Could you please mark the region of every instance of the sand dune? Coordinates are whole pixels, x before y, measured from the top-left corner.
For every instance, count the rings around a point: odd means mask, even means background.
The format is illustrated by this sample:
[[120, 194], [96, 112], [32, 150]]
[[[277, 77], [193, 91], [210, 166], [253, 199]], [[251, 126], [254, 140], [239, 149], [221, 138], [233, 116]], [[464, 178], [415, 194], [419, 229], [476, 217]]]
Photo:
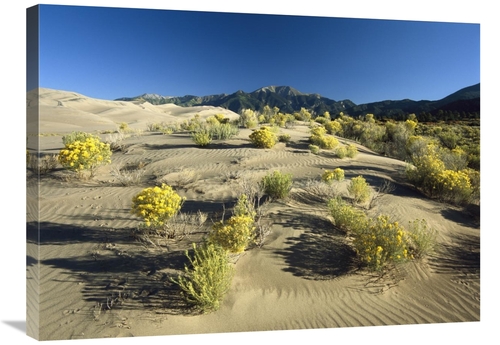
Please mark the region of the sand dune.
[[[308, 127], [299, 125], [293, 129], [283, 129], [293, 137], [289, 145], [279, 144], [271, 149], [254, 149], [247, 138], [251, 131], [244, 129], [233, 139], [214, 143], [206, 148], [197, 148], [186, 134], [163, 135], [149, 132], [128, 136], [123, 142], [125, 149], [112, 155], [112, 165], [101, 167], [93, 181], [66, 180], [64, 171], [58, 170], [40, 179], [39, 205], [31, 184], [28, 191], [28, 263], [35, 263], [39, 253], [40, 271], [35, 264], [27, 265], [28, 289], [34, 295], [39, 287], [39, 304], [28, 304], [28, 314], [35, 315], [39, 310], [39, 338], [46, 340], [277, 330], [462, 322], [478, 322], [480, 318], [480, 287], [479, 220], [461, 209], [425, 198], [405, 183], [403, 162], [378, 155], [360, 146], [357, 158], [340, 160], [328, 154], [314, 155], [307, 150]], [[272, 231], [261, 248], [248, 249], [235, 263], [236, 274], [221, 309], [209, 315], [190, 315], [168, 277], [182, 268], [185, 261], [183, 250], [204, 234], [197, 233], [178, 241], [171, 241], [161, 248], [142, 245], [130, 235], [140, 222], [130, 211], [132, 195], [161, 179], [175, 186], [180, 194], [187, 198], [182, 211], [189, 212], [203, 211], [214, 217], [233, 204], [245, 179], [257, 180], [273, 169], [293, 174], [294, 186], [289, 200], [269, 204], [267, 220], [272, 224]], [[394, 190], [377, 198], [367, 212], [371, 215], [386, 214], [403, 223], [423, 217], [439, 232], [437, 251], [428, 258], [403, 265], [383, 276], [356, 269], [354, 253], [343, 235], [332, 226], [325, 208], [325, 197], [316, 193], [313, 187], [324, 169], [342, 167], [348, 179], [362, 174], [374, 188], [389, 180], [395, 186]], [[219, 108], [182, 108], [172, 105], [153, 106], [91, 99], [75, 93], [43, 89], [40, 93], [40, 132], [59, 134], [79, 130], [93, 131], [117, 128], [117, 123], [128, 122], [132, 128], [146, 130], [146, 123], [189, 118], [197, 113], [205, 117], [215, 113], [234, 114]], [[136, 166], [141, 163], [145, 166], [142, 183], [123, 187], [113, 173], [113, 167]], [[62, 146], [61, 135], [39, 137], [42, 151], [55, 152]], [[38, 208], [41, 222], [39, 252], [35, 250], [38, 238], [34, 219]], [[35, 326], [38, 320], [30, 320], [27, 328]], [[180, 184], [192, 172], [192, 180]], [[338, 187], [340, 192], [345, 191], [345, 184]]]

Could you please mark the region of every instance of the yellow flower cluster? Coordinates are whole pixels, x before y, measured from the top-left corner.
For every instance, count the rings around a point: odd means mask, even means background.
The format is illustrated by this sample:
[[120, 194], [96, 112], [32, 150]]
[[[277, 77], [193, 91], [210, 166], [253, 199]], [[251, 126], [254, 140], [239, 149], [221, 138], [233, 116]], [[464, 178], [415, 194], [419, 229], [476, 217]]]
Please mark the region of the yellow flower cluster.
[[392, 222], [387, 215], [382, 215], [369, 221], [368, 225], [364, 230], [357, 232], [353, 242], [356, 251], [361, 261], [369, 267], [375, 270], [379, 270], [389, 262], [401, 262], [412, 258], [409, 249], [409, 238], [404, 228], [397, 222]]
[[160, 227], [164, 225], [166, 221], [175, 215], [180, 209], [185, 199], [181, 197], [169, 186], [163, 183], [161, 187], [158, 186], [146, 188], [132, 198], [132, 208], [131, 212], [137, 216], [142, 218], [148, 227]]
[[225, 222], [220, 221], [213, 225], [213, 230], [209, 237], [209, 242], [218, 244], [218, 245], [232, 253], [240, 253], [244, 251], [253, 238], [255, 227], [253, 226], [254, 220], [250, 215], [234, 215]]
[[82, 141], [77, 140], [66, 144], [64, 148], [59, 152], [58, 159], [61, 165], [66, 168], [76, 171], [91, 170], [91, 175], [96, 167], [102, 164], [110, 163], [111, 152], [109, 144], [104, 143], [95, 137], [90, 137]]
[[334, 137], [326, 134], [327, 130], [324, 126], [316, 126], [311, 129], [311, 135], [309, 139], [312, 144], [318, 146], [323, 149], [331, 150], [335, 148], [339, 145], [339, 141]]
[[344, 180], [345, 177], [344, 170], [340, 168], [336, 168], [332, 171], [328, 170], [324, 170], [326, 171], [322, 174], [322, 181], [328, 184], [330, 184], [334, 181], [340, 181]]
[[272, 132], [270, 131], [268, 127], [261, 127], [261, 128], [252, 132], [249, 137], [253, 144], [258, 147], [261, 148], [272, 148], [276, 143], [276, 135]]

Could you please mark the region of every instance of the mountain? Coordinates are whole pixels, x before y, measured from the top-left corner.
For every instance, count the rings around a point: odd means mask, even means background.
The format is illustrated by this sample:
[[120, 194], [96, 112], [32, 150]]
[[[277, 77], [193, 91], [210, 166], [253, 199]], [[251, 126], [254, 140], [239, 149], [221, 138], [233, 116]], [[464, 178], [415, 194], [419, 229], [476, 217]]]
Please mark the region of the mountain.
[[120, 101], [146, 101], [154, 105], [171, 103], [182, 106], [206, 105], [213, 106], [222, 107], [235, 112], [239, 112], [244, 109], [262, 110], [267, 105], [271, 107], [278, 107], [282, 112], [289, 113], [298, 112], [303, 107], [319, 115], [327, 111], [334, 113], [338, 113], [356, 105], [349, 100], [335, 101], [317, 94], [311, 94], [303, 93], [289, 86], [267, 86], [248, 93], [240, 90], [231, 94], [223, 94], [204, 96], [195, 96], [189, 95], [178, 97], [169, 97], [152, 94], [145, 94], [134, 97], [124, 97], [115, 100]]
[[349, 115], [354, 116], [363, 115], [369, 113], [379, 116], [384, 116], [389, 118], [401, 116], [412, 113], [416, 114], [427, 113], [435, 115], [445, 111], [452, 112], [480, 113], [480, 84], [478, 84], [463, 88], [454, 93], [439, 100], [433, 101], [424, 100], [418, 101], [414, 101], [409, 99], [399, 100], [389, 100], [378, 102], [368, 103], [354, 106], [346, 110]]
[[231, 94], [222, 94], [203, 96], [188, 95], [179, 97], [163, 96], [152, 94], [144, 94], [140, 96], [120, 98], [116, 101], [148, 102], [155, 105], [170, 103], [185, 107], [206, 105], [220, 107], [239, 113], [244, 109], [251, 109], [261, 111], [266, 105], [279, 108], [281, 112], [288, 113], [298, 112], [304, 107], [316, 115], [321, 115], [327, 110], [332, 116], [341, 112], [353, 116], [365, 115], [369, 113], [379, 117], [395, 118], [404, 116], [408, 114], [427, 114], [426, 116], [435, 116], [444, 112], [475, 113], [479, 114], [480, 108], [480, 83], [464, 88], [440, 100], [431, 101], [427, 100], [416, 101], [408, 99], [398, 100], [388, 100], [357, 105], [348, 99], [337, 101], [327, 98], [315, 93], [311, 94], [301, 92], [289, 86], [269, 86], [261, 88], [249, 93], [240, 90]]

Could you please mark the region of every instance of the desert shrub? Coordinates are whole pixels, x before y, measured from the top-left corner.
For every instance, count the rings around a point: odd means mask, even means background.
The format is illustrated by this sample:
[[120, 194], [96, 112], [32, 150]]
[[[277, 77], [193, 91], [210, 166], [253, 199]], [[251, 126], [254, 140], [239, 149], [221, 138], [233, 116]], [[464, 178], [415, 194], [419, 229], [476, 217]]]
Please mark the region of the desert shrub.
[[310, 144], [308, 147], [311, 153], [318, 155], [320, 151], [320, 147], [316, 145]]
[[433, 251], [436, 241], [437, 232], [433, 229], [428, 226], [427, 222], [423, 219], [419, 219], [409, 222], [407, 229], [407, 233], [409, 237], [411, 244], [411, 254], [416, 258], [420, 258], [429, 254]]
[[209, 130], [205, 129], [199, 129], [195, 131], [191, 134], [192, 141], [193, 140], [197, 146], [203, 147], [207, 146], [211, 143], [212, 139], [212, 137]]
[[324, 170], [326, 171], [322, 174], [322, 181], [329, 184], [333, 183], [333, 181], [340, 181], [344, 180], [345, 177], [344, 170], [340, 168], [336, 168], [332, 171], [328, 170]]
[[339, 196], [338, 196], [327, 201], [327, 207], [330, 215], [333, 219], [333, 224], [339, 228], [345, 231], [351, 231], [356, 233], [362, 230], [366, 225], [368, 219], [364, 212], [354, 207], [350, 204], [345, 201]]
[[106, 139], [103, 141], [109, 145], [112, 152], [121, 151], [125, 148], [124, 147], [123, 141], [125, 138], [125, 136], [123, 132], [116, 132], [118, 133], [113, 133], [108, 135]]
[[435, 190], [434, 194], [438, 194], [438, 197], [442, 199], [456, 204], [460, 204], [469, 201], [472, 195], [473, 191], [469, 176], [465, 171], [442, 170], [433, 180], [433, 187]]
[[27, 168], [34, 172], [39, 173], [37, 174], [43, 175], [55, 170], [59, 162], [58, 159], [58, 155], [51, 154], [45, 155], [36, 154], [31, 154], [27, 150]]
[[209, 242], [216, 244], [220, 246], [231, 253], [242, 253], [253, 239], [254, 229], [254, 218], [249, 215], [234, 215], [226, 221], [220, 221], [214, 224], [211, 232], [209, 236]]
[[134, 169], [127, 169], [120, 166], [115, 166], [111, 171], [111, 175], [115, 177], [118, 183], [124, 186], [136, 185], [142, 182], [142, 179], [145, 173], [145, 170], [140, 168]]
[[326, 134], [326, 130], [324, 126], [316, 126], [312, 128], [311, 129], [311, 134], [309, 139], [311, 143], [311, 144], [316, 145], [323, 149], [331, 150], [338, 146], [339, 145], [339, 141], [334, 137], [333, 136], [329, 136]]
[[267, 127], [261, 127], [261, 128], [252, 132], [249, 137], [253, 144], [258, 147], [261, 148], [272, 148], [276, 143], [276, 135]]
[[410, 241], [405, 229], [397, 222], [391, 221], [389, 217], [385, 215], [381, 215], [376, 218], [370, 219], [367, 226], [362, 228], [354, 234], [353, 245], [360, 261], [371, 270], [379, 270], [385, 267], [389, 263], [398, 263], [403, 262], [412, 258], [410, 251]]
[[255, 219], [255, 217], [257, 213], [253, 201], [247, 194], [244, 193], [239, 196], [236, 205], [235, 203], [233, 214], [236, 216], [247, 216], [253, 219]]
[[358, 153], [357, 147], [353, 144], [348, 144], [346, 147], [346, 156], [350, 158], [354, 158]]
[[450, 131], [444, 131], [439, 134], [438, 137], [441, 141], [442, 145], [450, 149], [453, 149], [457, 147], [459, 141], [459, 137], [456, 132]]
[[218, 122], [214, 124], [209, 126], [208, 130], [212, 139], [219, 140], [226, 140], [231, 138], [239, 133], [239, 130], [237, 126], [230, 123], [222, 123]]
[[291, 138], [292, 137], [288, 134], [283, 134], [278, 136], [278, 141], [281, 142], [286, 143], [290, 142]]
[[363, 176], [359, 176], [352, 178], [350, 183], [348, 187], [348, 191], [349, 193], [353, 198], [354, 202], [358, 203], [362, 203], [369, 200], [370, 194], [370, 188]]
[[162, 183], [162, 186], [149, 187], [144, 189], [132, 198], [132, 208], [131, 212], [144, 220], [146, 226], [154, 228], [160, 228], [179, 211], [185, 199], [181, 197], [168, 185]]
[[339, 142], [335, 137], [326, 135], [319, 138], [319, 145], [322, 149], [331, 150], [335, 149], [339, 144]]
[[93, 177], [97, 168], [101, 165], [110, 163], [112, 153], [109, 144], [101, 142], [99, 138], [94, 136], [85, 138], [84, 141], [77, 140], [72, 142], [68, 142], [63, 149], [60, 150], [58, 157], [59, 162], [63, 167], [78, 173], [81, 177], [82, 172], [86, 170], [90, 171], [90, 177]]
[[328, 133], [334, 135], [341, 134], [342, 132], [342, 127], [340, 123], [338, 121], [334, 120], [332, 121], [327, 121], [324, 125], [327, 132]]
[[187, 250], [185, 254], [189, 261], [190, 265], [185, 265], [184, 270], [184, 275], [172, 280], [175, 283], [181, 288], [182, 294], [187, 302], [194, 305], [204, 313], [218, 310], [223, 299], [230, 287], [234, 272], [234, 268], [230, 264], [228, 255], [226, 250], [212, 243], [204, 243], [199, 247], [193, 244], [193, 256], [190, 256]]
[[273, 173], [269, 173], [262, 178], [261, 182], [262, 190], [268, 195], [273, 198], [278, 199], [282, 199], [287, 197], [292, 187], [293, 182], [291, 174], [284, 174], [279, 171], [274, 171]]
[[338, 158], [343, 159], [347, 156], [347, 150], [346, 146], [342, 146], [344, 145], [337, 147], [335, 151], [335, 154]]
[[258, 119], [258, 115], [254, 110], [250, 109], [244, 109], [241, 113], [239, 119], [239, 123], [242, 127], [249, 128], [253, 128], [257, 126], [259, 122]]
[[119, 131], [123, 133], [129, 132], [130, 130], [130, 129], [127, 123], [125, 122], [121, 122], [123, 123], [120, 123], [119, 127]]
[[440, 158], [443, 162], [445, 166], [445, 169], [452, 170], [456, 171], [465, 169], [468, 165], [468, 156], [466, 152], [462, 149], [458, 147], [453, 149], [441, 148], [438, 153]]
[[85, 142], [87, 138], [88, 139], [90, 138], [93, 139], [99, 140], [101, 139], [97, 136], [90, 133], [79, 131], [75, 131], [70, 134], [62, 137], [63, 144], [66, 145], [72, 143], [76, 141]]

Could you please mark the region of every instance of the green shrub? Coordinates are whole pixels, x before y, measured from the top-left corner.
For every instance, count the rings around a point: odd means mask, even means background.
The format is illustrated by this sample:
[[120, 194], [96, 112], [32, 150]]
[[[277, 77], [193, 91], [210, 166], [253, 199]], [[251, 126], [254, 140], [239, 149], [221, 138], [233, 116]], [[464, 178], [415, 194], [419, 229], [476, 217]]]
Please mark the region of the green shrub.
[[358, 153], [357, 147], [353, 144], [348, 144], [346, 148], [346, 153], [347, 157], [352, 158], [354, 158]]
[[311, 153], [318, 155], [320, 151], [320, 147], [316, 145], [310, 144], [309, 147], [309, 151], [310, 149]]
[[336, 168], [332, 171], [328, 170], [324, 170], [326, 171], [322, 174], [322, 181], [326, 183], [330, 184], [334, 181], [340, 181], [344, 180], [345, 177], [344, 170], [340, 168]]
[[[66, 138], [67, 143], [64, 148], [59, 151], [58, 160], [63, 167], [78, 173], [81, 177], [82, 172], [86, 170], [90, 170], [90, 177], [93, 177], [97, 168], [101, 165], [110, 163], [112, 153], [109, 144], [101, 142], [99, 138], [91, 135], [87, 137], [85, 133], [72, 139]], [[78, 140], [71, 141], [76, 138]]]
[[130, 131], [130, 129], [127, 123], [125, 122], [121, 122], [123, 123], [120, 123], [119, 127], [119, 131], [125, 133]]
[[283, 134], [278, 136], [278, 141], [281, 142], [286, 143], [290, 142], [291, 138], [292, 137], [288, 134]]
[[230, 265], [227, 251], [217, 245], [210, 243], [205, 243], [199, 247], [193, 244], [193, 254], [192, 258], [187, 250], [185, 254], [189, 261], [190, 265], [185, 265], [184, 270], [184, 275], [171, 280], [179, 286], [186, 301], [194, 305], [204, 313], [218, 310], [225, 295], [230, 287], [234, 272], [234, 268]]
[[273, 198], [278, 199], [282, 199], [287, 197], [291, 189], [293, 183], [291, 174], [283, 174], [277, 170], [272, 173], [268, 173], [261, 181], [262, 188], [266, 194]]
[[276, 135], [267, 127], [261, 127], [261, 128], [252, 132], [249, 137], [252, 143], [256, 146], [260, 148], [272, 148], [276, 143]]
[[436, 243], [436, 239], [437, 233], [434, 229], [430, 228], [427, 223], [424, 219], [416, 220], [409, 222], [407, 233], [411, 242], [411, 251], [412, 255], [416, 258], [420, 258], [429, 254], [432, 253]]
[[234, 215], [226, 221], [220, 221], [214, 224], [211, 232], [209, 236], [209, 242], [220, 246], [231, 253], [242, 253], [253, 239], [254, 231], [254, 218], [248, 215]]
[[185, 199], [181, 197], [169, 186], [163, 183], [161, 187], [158, 186], [146, 188], [132, 198], [132, 208], [131, 213], [143, 219], [146, 226], [154, 228], [160, 228], [171, 218], [177, 214], [181, 207]]
[[199, 129], [194, 132], [191, 135], [192, 140], [199, 146], [202, 147], [208, 146], [211, 142], [212, 141], [212, 137], [208, 129]]
[[359, 232], [366, 226], [368, 219], [365, 213], [349, 204], [345, 201], [339, 196], [335, 197], [335, 198], [328, 200], [327, 205], [328, 210], [330, 215], [333, 219], [333, 224], [343, 231], [351, 231], [355, 233]]
[[347, 150], [346, 146], [340, 146], [335, 150], [335, 154], [338, 158], [342, 159], [346, 157], [347, 155]]
[[70, 134], [62, 137], [63, 144], [65, 145], [70, 144], [76, 141], [84, 142], [89, 138], [101, 141], [99, 137], [90, 133], [88, 133], [80, 131], [75, 131]]
[[208, 130], [212, 139], [219, 140], [226, 140], [231, 138], [239, 133], [239, 130], [237, 126], [230, 123], [220, 123], [218, 122], [208, 127]]
[[367, 202], [370, 196], [370, 188], [364, 177], [360, 176], [358, 176], [353, 178], [352, 179], [348, 187], [348, 191], [349, 193], [353, 198], [354, 202], [359, 203]]
[[412, 258], [410, 251], [410, 240], [404, 228], [396, 222], [391, 221], [387, 215], [381, 215], [374, 219], [370, 219], [367, 226], [356, 232], [353, 241], [354, 248], [361, 262], [372, 270], [379, 270], [385, 267], [389, 263], [398, 263], [403, 262]]

